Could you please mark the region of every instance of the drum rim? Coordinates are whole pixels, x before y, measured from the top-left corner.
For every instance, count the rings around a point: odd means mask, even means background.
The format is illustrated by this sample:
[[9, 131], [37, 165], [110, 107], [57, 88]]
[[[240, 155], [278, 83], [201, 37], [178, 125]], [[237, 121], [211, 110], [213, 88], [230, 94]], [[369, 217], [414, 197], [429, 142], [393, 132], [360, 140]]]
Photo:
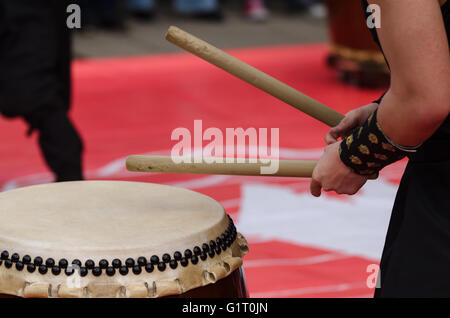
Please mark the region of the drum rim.
[[[105, 274], [109, 276], [113, 276], [117, 274], [124, 276], [128, 274], [131, 267], [134, 274], [139, 275], [141, 271], [135, 270], [138, 266], [142, 271], [143, 266], [148, 273], [154, 272], [156, 266], [161, 273], [167, 269], [176, 269], [178, 265], [186, 267], [190, 261], [195, 266], [200, 260], [204, 261], [208, 258], [213, 258], [230, 248], [237, 238], [238, 234], [233, 221], [229, 215], [227, 215], [229, 222], [227, 229], [219, 236], [207, 242], [197, 245], [192, 248], [186, 248], [182, 254], [180, 251], [175, 251], [172, 258], [171, 253], [165, 253], [160, 256], [154, 254], [147, 260], [146, 256], [132, 257], [125, 256], [121, 259], [108, 260], [103, 258], [96, 264], [94, 260], [88, 259], [83, 266], [77, 265], [82, 262], [77, 258], [70, 262], [66, 259], [62, 258], [61, 259], [50, 257], [45, 260], [41, 257], [37, 256], [33, 259], [27, 254], [22, 257], [17, 253], [4, 250], [0, 253], [0, 267], [3, 266], [8, 269], [15, 267], [19, 272], [26, 269], [29, 273], [33, 273], [37, 270], [42, 276], [50, 272], [56, 276], [60, 275], [62, 269], [67, 269], [78, 270], [81, 277], [87, 276], [90, 272], [95, 276], [99, 276]], [[106, 271], [109, 267], [115, 270], [111, 275]], [[65, 270], [66, 276], [71, 276], [73, 271]], [[120, 262], [118, 265], [114, 264], [116, 260]], [[154, 265], [147, 268], [146, 265]], [[120, 269], [118, 274], [116, 269]], [[102, 270], [106, 270], [104, 274]], [[166, 267], [169, 263], [169, 268]]]
[[[58, 187], [62, 186], [64, 190], [70, 189], [81, 190], [86, 183], [93, 190], [99, 190], [99, 194], [115, 194], [116, 186], [126, 185], [131, 193], [137, 190], [151, 191], [164, 189], [159, 193], [168, 194], [180, 195], [186, 199], [190, 199], [193, 204], [185, 204], [189, 212], [195, 212], [199, 218], [197, 222], [191, 223], [191, 228], [181, 236], [166, 240], [159, 238], [155, 233], [151, 236], [158, 239], [156, 243], [146, 238], [154, 225], [154, 214], [151, 210], [154, 200], [161, 202], [160, 196], [140, 199], [139, 195], [136, 200], [142, 203], [137, 205], [136, 215], [146, 217], [148, 222], [143, 226], [139, 225], [130, 232], [122, 231], [127, 242], [126, 250], [132, 255], [138, 257], [141, 253], [163, 255], [168, 249], [160, 246], [169, 245], [173, 248], [172, 253], [179, 249], [191, 248], [201, 242], [197, 238], [198, 234], [206, 233], [214, 240], [226, 230], [228, 221], [225, 210], [217, 201], [206, 195], [178, 187], [148, 183], [123, 181], [79, 181], [71, 182], [36, 185], [13, 190], [0, 194], [0, 199], [8, 199], [8, 193], [14, 193], [13, 199], [22, 200], [21, 195], [35, 195], [35, 191], [44, 188], [44, 193], [48, 196], [53, 194]], [[31, 221], [26, 220], [24, 223], [6, 208], [1, 212], [11, 223], [27, 224], [20, 229], [8, 234], [8, 226], [4, 225], [0, 230], [0, 251], [7, 250], [23, 255], [32, 254], [33, 258], [37, 256], [34, 252], [38, 251], [44, 259], [53, 258], [81, 259], [84, 263], [89, 258], [99, 262], [104, 257], [112, 260], [114, 255], [118, 257], [123, 257], [124, 246], [121, 236], [116, 236], [115, 232], [100, 232], [96, 226], [91, 231], [85, 230], [81, 235], [77, 230], [73, 234], [76, 240], [66, 239], [67, 245], [60, 244], [59, 238], [69, 237], [66, 232], [59, 233], [62, 237], [51, 233], [53, 229], [65, 228], [66, 224], [74, 221], [71, 214], [68, 222], [64, 215], [59, 220], [49, 219], [38, 227]], [[117, 216], [126, 220], [134, 218], [129, 215], [128, 206], [121, 205], [120, 213], [111, 216], [106, 206], [104, 210], [109, 213], [100, 213], [97, 218], [82, 219], [77, 221], [90, 223], [108, 221]], [[26, 203], [21, 216], [36, 213]], [[113, 219], [113, 223], [100, 223], [108, 228], [112, 225], [122, 228], [123, 224]], [[39, 237], [27, 234], [28, 228], [33, 229], [37, 228]], [[192, 244], [176, 243], [179, 238], [193, 242]], [[99, 241], [91, 239], [90, 234], [99, 234]], [[180, 210], [180, 204], [178, 204], [172, 208], [178, 214]], [[71, 228], [78, 229], [83, 227], [85, 223]], [[163, 234], [172, 232], [168, 229], [165, 229]], [[162, 209], [156, 203], [156, 209]], [[42, 206], [38, 206], [40, 210], [45, 210]], [[62, 203], [61, 197], [56, 202]], [[199, 215], [206, 216], [206, 221]], [[181, 208], [185, 209], [184, 201]], [[201, 206], [197, 209], [198, 201]], [[44, 211], [44, 216], [49, 217]], [[198, 209], [203, 212], [197, 213]], [[53, 235], [48, 237], [48, 233]], [[168, 213], [164, 211], [160, 213]]]

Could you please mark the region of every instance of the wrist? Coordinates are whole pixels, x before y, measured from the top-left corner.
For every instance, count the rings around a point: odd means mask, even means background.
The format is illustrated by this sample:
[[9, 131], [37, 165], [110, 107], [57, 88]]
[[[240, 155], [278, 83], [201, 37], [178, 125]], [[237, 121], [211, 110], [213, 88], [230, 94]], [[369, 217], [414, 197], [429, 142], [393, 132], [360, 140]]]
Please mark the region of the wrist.
[[408, 152], [397, 147], [388, 139], [382, 131], [377, 121], [377, 110], [375, 110], [362, 126], [358, 127], [346, 138], [341, 142], [339, 149], [339, 154], [342, 162], [355, 172], [361, 175], [372, 175], [377, 173], [386, 166], [405, 157]]

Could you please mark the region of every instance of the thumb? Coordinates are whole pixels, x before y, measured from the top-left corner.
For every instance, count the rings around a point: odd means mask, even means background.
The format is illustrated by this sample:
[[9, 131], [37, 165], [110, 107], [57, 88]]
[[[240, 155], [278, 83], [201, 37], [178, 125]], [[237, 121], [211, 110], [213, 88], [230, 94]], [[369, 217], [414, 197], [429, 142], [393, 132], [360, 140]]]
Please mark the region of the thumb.
[[314, 178], [311, 179], [310, 187], [310, 191], [312, 195], [316, 197], [320, 197], [321, 195], [321, 190], [322, 186], [320, 182]]
[[329, 130], [331, 131], [329, 131], [331, 135], [336, 137], [336, 138], [344, 136], [347, 129], [345, 123], [344, 124], [340, 123], [339, 125], [334, 127]]
[[345, 128], [349, 126], [351, 121], [349, 118], [350, 117], [344, 117], [339, 123], [339, 124], [332, 128], [330, 129], [334, 132], [338, 133], [342, 132]]
[[332, 133], [338, 135], [342, 137], [345, 137], [350, 130], [357, 126], [357, 123], [355, 118], [351, 117], [345, 117], [339, 124], [331, 129]]

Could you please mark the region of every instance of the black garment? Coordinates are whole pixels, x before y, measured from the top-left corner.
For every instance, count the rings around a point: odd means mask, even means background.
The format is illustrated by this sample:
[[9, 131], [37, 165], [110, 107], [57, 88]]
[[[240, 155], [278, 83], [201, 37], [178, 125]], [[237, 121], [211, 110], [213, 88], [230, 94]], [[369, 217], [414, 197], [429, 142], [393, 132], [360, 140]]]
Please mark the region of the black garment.
[[84, 27], [91, 25], [98, 26], [112, 30], [121, 30], [125, 29], [125, 25], [124, 21], [125, 17], [124, 13], [125, 11], [125, 0], [78, 0], [78, 4], [80, 5], [82, 14], [82, 23]]
[[[432, 137], [423, 144], [416, 154], [412, 155], [404, 173], [393, 208], [380, 266], [380, 288], [376, 290], [375, 297], [450, 297], [450, 291], [450, 186], [450, 116]], [[450, 35], [450, 4], [448, 0], [442, 9], [448, 36]], [[376, 41], [380, 45], [375, 30], [371, 30]], [[363, 0], [364, 10], [367, 6], [367, 1]]]
[[0, 113], [7, 117], [23, 117], [29, 124], [31, 129], [39, 130], [39, 142], [45, 159], [59, 181], [77, 180], [82, 179], [81, 164], [81, 156], [82, 148], [81, 139], [67, 116], [71, 100], [71, 76], [70, 72], [71, 50], [71, 41], [70, 32], [66, 24], [67, 15], [66, 10], [71, 1], [61, 0], [0, 0]]
[[62, 0], [0, 0], [0, 14], [3, 18], [1, 23], [0, 54], [0, 112], [7, 117], [15, 117], [30, 113], [39, 108], [51, 105], [52, 107], [67, 110], [70, 104], [70, 47], [70, 31], [66, 25], [66, 5], [70, 2]]
[[74, 181], [83, 179], [82, 171], [81, 156], [83, 149], [82, 141], [67, 115], [66, 110], [58, 109], [44, 108], [23, 117], [28, 122], [30, 126], [39, 131], [39, 143], [42, 153], [47, 164], [56, 176], [56, 182], [67, 181]]

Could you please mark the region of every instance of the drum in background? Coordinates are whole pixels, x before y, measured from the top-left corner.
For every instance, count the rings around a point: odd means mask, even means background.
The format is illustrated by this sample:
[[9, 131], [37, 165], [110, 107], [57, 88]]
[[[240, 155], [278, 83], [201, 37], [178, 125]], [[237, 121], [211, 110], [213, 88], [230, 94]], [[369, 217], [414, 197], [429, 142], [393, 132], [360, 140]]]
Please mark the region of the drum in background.
[[167, 186], [143, 183], [102, 181], [84, 181], [33, 186], [0, 193], [0, 249], [1, 253], [0, 270], [0, 294], [24, 297], [161, 297], [169, 296], [188, 297], [248, 297], [242, 267], [242, 256], [248, 252], [248, 246], [244, 237], [237, 232], [232, 220], [225, 212], [221, 205], [209, 197], [187, 190]]
[[343, 81], [359, 86], [382, 87], [389, 85], [389, 70], [383, 55], [381, 51], [373, 39], [365, 21], [363, 8], [360, 0], [327, 0], [329, 15], [330, 53], [328, 61], [330, 65], [338, 70]]

